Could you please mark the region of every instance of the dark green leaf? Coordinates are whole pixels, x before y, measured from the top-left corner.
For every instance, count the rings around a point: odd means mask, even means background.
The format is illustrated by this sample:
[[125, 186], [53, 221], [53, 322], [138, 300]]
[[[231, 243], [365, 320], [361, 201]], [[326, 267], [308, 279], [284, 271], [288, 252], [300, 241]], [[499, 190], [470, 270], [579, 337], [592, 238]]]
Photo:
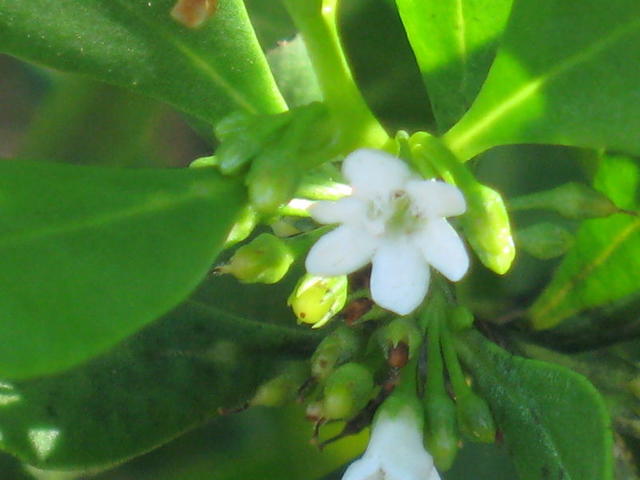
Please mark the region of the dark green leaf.
[[0, 375], [11, 378], [25, 377], [58, 371], [101, 352], [182, 301], [204, 276], [226, 236], [244, 200], [244, 192], [237, 182], [222, 178], [211, 169], [157, 170], [123, 170], [3, 160], [0, 164], [0, 335]]
[[[637, 291], [640, 284], [640, 218], [624, 214], [618, 214], [608, 218], [585, 221], [579, 230], [573, 247], [560, 265], [546, 289], [530, 308], [531, 321], [536, 328], [546, 328], [553, 327], [566, 318], [583, 310], [603, 305], [622, 298]], [[604, 157], [596, 177], [594, 186], [613, 200], [620, 208], [638, 209], [637, 190], [640, 179], [640, 170], [635, 162], [623, 157]]]
[[495, 61], [480, 94], [467, 114], [446, 136], [449, 146], [463, 159], [467, 159], [495, 145], [521, 143], [542, 143], [617, 149], [636, 154], [640, 153], [640, 105], [638, 101], [640, 68], [640, 3], [634, 0], [516, 0]]
[[513, 0], [466, 0], [446, 1], [396, 0], [397, 5], [428, 91], [434, 113], [440, 131], [446, 131], [466, 112], [480, 89], [495, 55], [496, 46], [504, 27]]
[[498, 426], [503, 432], [521, 480], [610, 480], [612, 476], [612, 437], [609, 417], [602, 399], [595, 388], [583, 377], [563, 367], [547, 363], [514, 356], [485, 339], [475, 331], [469, 331], [460, 338], [457, 347], [462, 359], [476, 380], [478, 389], [490, 403]]
[[[36, 379], [0, 384], [0, 429], [3, 433], [0, 445], [3, 449], [40, 468], [85, 470], [109, 466], [150, 450], [216, 415], [218, 407], [235, 407], [243, 403], [261, 382], [268, 378], [281, 361], [310, 353], [318, 335], [306, 329], [270, 325], [253, 318], [239, 316], [211, 306], [228, 293], [223, 289], [216, 289], [216, 278], [208, 287], [210, 306], [198, 300], [189, 300], [171, 313], [87, 364], [57, 375]], [[261, 300], [246, 294], [242, 300], [248, 303]]]
[[278, 92], [240, 0], [220, 1], [218, 10], [205, 26], [198, 30], [187, 29], [169, 16], [175, 0], [57, 0], [54, 5], [48, 0], [0, 0], [0, 50], [22, 58], [65, 71], [86, 74], [99, 80], [129, 88], [168, 102], [185, 111], [213, 123], [232, 110], [267, 113], [279, 112], [285, 105]]

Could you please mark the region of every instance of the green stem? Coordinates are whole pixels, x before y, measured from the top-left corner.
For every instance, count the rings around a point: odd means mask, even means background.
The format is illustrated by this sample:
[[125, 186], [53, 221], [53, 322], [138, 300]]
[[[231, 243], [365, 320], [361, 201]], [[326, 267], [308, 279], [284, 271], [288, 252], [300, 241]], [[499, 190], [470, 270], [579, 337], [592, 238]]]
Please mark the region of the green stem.
[[441, 338], [441, 342], [447, 369], [455, 394], [458, 399], [472, 392], [471, 389], [466, 382], [457, 354], [454, 347], [452, 338], [449, 330], [446, 326], [442, 329]]
[[427, 325], [427, 369], [426, 390], [428, 395], [446, 394], [444, 379], [443, 363], [440, 339], [440, 331], [444, 318], [444, 312], [443, 307], [445, 303], [443, 298], [440, 292], [433, 292], [429, 302], [421, 314], [420, 324], [423, 326]]
[[364, 146], [379, 148], [388, 140], [388, 136], [366, 104], [353, 78], [339, 39], [336, 20], [337, 0], [282, 0], [298, 29], [303, 37], [326, 103], [339, 129], [338, 149], [348, 151]]

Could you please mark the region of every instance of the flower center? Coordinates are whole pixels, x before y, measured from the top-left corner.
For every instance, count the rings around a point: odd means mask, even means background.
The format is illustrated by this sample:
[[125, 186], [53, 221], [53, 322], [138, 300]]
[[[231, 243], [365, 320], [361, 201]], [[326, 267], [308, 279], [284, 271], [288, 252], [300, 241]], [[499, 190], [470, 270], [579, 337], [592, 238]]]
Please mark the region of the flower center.
[[398, 190], [391, 193], [390, 198], [371, 202], [368, 214], [370, 222], [370, 230], [376, 235], [386, 234], [387, 235], [404, 235], [412, 233], [418, 229], [420, 224], [419, 217], [412, 203], [411, 199], [404, 190]]

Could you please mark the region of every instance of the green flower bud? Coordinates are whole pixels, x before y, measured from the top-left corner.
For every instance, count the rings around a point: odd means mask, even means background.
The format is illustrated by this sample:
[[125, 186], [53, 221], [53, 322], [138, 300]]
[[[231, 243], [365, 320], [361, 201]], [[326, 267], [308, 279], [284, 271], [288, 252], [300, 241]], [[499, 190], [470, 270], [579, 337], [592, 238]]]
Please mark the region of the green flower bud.
[[241, 131], [249, 129], [256, 120], [257, 116], [243, 111], [236, 111], [221, 119], [214, 127], [214, 134], [221, 142], [227, 140], [228, 138]]
[[218, 157], [214, 156], [202, 157], [196, 159], [189, 164], [189, 168], [211, 167], [215, 167], [219, 165]]
[[299, 322], [309, 324], [316, 328], [322, 327], [344, 307], [347, 297], [348, 280], [346, 276], [322, 277], [309, 274], [305, 274], [300, 280], [288, 299], [288, 303], [292, 308]]
[[551, 189], [515, 198], [510, 201], [510, 210], [544, 209], [555, 211], [566, 218], [575, 219], [581, 219], [605, 217], [621, 211], [608, 197], [587, 185], [575, 182], [570, 182]]
[[217, 125], [216, 134], [223, 140], [216, 152], [219, 162], [221, 172], [230, 175], [237, 173], [252, 160], [280, 135], [280, 131], [292, 120], [289, 111], [281, 114], [256, 116], [250, 118], [242, 117], [232, 117]]
[[461, 223], [470, 244], [484, 265], [498, 274], [503, 274], [508, 271], [515, 257], [515, 251], [508, 214], [503, 199], [498, 192], [477, 181], [469, 169], [455, 157], [453, 153], [437, 138], [422, 131], [411, 136], [412, 158], [417, 168], [426, 176], [433, 166], [444, 179], [456, 185], [463, 192], [468, 210], [461, 217]]
[[311, 358], [311, 375], [319, 381], [323, 381], [338, 366], [352, 359], [362, 347], [362, 341], [355, 331], [345, 326], [341, 326], [332, 332], [324, 338], [315, 351]]
[[425, 441], [428, 450], [434, 458], [434, 463], [439, 470], [445, 471], [449, 469], [453, 463], [457, 454], [459, 437], [456, 421], [456, 408], [454, 403], [447, 395], [433, 394], [427, 393], [424, 404], [425, 408], [425, 418], [426, 422]]
[[466, 307], [458, 305], [449, 312], [449, 324], [453, 332], [459, 332], [471, 328], [474, 322], [474, 317], [472, 312]]
[[495, 423], [487, 402], [472, 391], [456, 399], [458, 424], [463, 434], [475, 441], [485, 443], [492, 443], [495, 441], [496, 431]]
[[241, 241], [246, 239], [252, 232], [256, 226], [258, 219], [258, 217], [255, 211], [250, 205], [246, 205], [241, 211], [235, 223], [228, 234], [225, 244], [225, 248], [232, 246]]
[[272, 407], [281, 406], [294, 400], [299, 388], [303, 383], [308, 374], [308, 370], [303, 363], [298, 362], [288, 366], [282, 373], [259, 386], [254, 396], [249, 402], [250, 406], [263, 406]]
[[219, 267], [218, 272], [231, 274], [244, 283], [261, 283], [270, 284], [278, 282], [287, 272], [294, 259], [294, 255], [283, 240], [271, 234], [263, 233], [246, 245], [239, 248], [232, 257], [229, 264]]
[[558, 257], [566, 253], [572, 245], [574, 240], [573, 235], [565, 229], [558, 225], [552, 223], [545, 222], [529, 226], [516, 232], [516, 241], [519, 247], [534, 257], [545, 260]]
[[411, 359], [418, 350], [422, 342], [422, 335], [413, 318], [405, 317], [400, 317], [393, 320], [388, 324], [382, 327], [378, 333], [378, 339], [383, 350], [386, 356], [390, 359], [389, 355], [391, 351], [401, 344], [408, 346], [408, 356], [407, 360]]
[[374, 383], [372, 374], [367, 368], [360, 364], [351, 362], [343, 365], [337, 369], [327, 378], [324, 389], [323, 408], [323, 415], [327, 420], [347, 419], [352, 417], [365, 407], [372, 395], [374, 387]]

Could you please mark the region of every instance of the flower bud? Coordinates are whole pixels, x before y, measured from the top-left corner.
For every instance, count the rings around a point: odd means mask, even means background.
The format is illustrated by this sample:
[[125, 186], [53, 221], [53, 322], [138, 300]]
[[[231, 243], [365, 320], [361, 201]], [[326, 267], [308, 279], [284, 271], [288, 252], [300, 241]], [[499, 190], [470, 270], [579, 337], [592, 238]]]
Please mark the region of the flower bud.
[[529, 226], [516, 232], [516, 241], [517, 245], [532, 256], [544, 260], [558, 257], [566, 253], [572, 245], [574, 240], [573, 235], [565, 229], [558, 225], [552, 223], [545, 222]]
[[219, 165], [218, 157], [214, 156], [202, 157], [196, 159], [189, 164], [189, 168], [211, 167], [215, 167]]
[[378, 339], [383, 350], [388, 359], [390, 359], [390, 352], [401, 344], [408, 346], [408, 356], [407, 360], [412, 358], [422, 343], [422, 336], [413, 318], [405, 317], [400, 317], [393, 320], [389, 323], [381, 328], [378, 333]]
[[463, 331], [471, 328], [474, 322], [474, 317], [472, 312], [468, 308], [461, 305], [458, 305], [449, 312], [449, 324], [453, 332], [458, 332]]
[[327, 420], [347, 419], [352, 417], [360, 411], [367, 403], [371, 397], [374, 387], [374, 383], [372, 374], [366, 367], [357, 363], [351, 362], [343, 365], [337, 369], [327, 378], [324, 389], [323, 408], [323, 415]]
[[621, 211], [609, 198], [600, 192], [584, 184], [574, 182], [570, 182], [552, 189], [531, 194], [512, 199], [509, 207], [513, 210], [542, 209], [552, 210], [567, 218], [574, 219], [581, 219], [605, 217]]
[[319, 381], [323, 381], [336, 367], [348, 361], [355, 356], [362, 346], [360, 337], [352, 329], [342, 326], [332, 332], [324, 338], [315, 351], [311, 358], [311, 373], [313, 377]]
[[309, 324], [316, 328], [323, 326], [343, 308], [346, 303], [348, 282], [346, 276], [322, 277], [309, 274], [305, 274], [300, 280], [288, 299], [288, 303], [292, 308], [299, 322]]
[[496, 429], [493, 417], [487, 403], [472, 391], [456, 399], [458, 424], [462, 433], [474, 441], [485, 443], [492, 443], [495, 441]]
[[308, 373], [307, 369], [303, 363], [295, 363], [290, 365], [279, 375], [259, 386], [254, 396], [249, 403], [252, 406], [263, 406], [272, 407], [281, 406], [295, 399], [296, 394], [300, 386], [304, 381]]
[[258, 219], [258, 217], [255, 211], [250, 205], [246, 205], [241, 211], [235, 223], [229, 233], [225, 242], [225, 248], [232, 246], [241, 241], [245, 240], [252, 232], [256, 226]]
[[433, 166], [444, 179], [453, 183], [463, 192], [468, 210], [461, 217], [461, 224], [472, 247], [484, 265], [498, 274], [503, 274], [508, 271], [515, 257], [515, 251], [508, 214], [503, 200], [500, 194], [491, 188], [478, 182], [471, 172], [439, 139], [424, 132], [418, 132], [411, 137], [413, 159], [420, 171], [425, 172]]
[[294, 259], [294, 256], [283, 240], [271, 234], [263, 233], [246, 245], [239, 248], [232, 257], [229, 264], [217, 268], [222, 273], [230, 273], [243, 283], [261, 283], [270, 284], [278, 282], [287, 272]]
[[439, 470], [448, 470], [451, 466], [457, 454], [459, 437], [456, 422], [456, 408], [452, 400], [447, 395], [433, 394], [427, 393], [425, 400], [425, 414], [426, 424], [425, 441], [427, 448], [434, 457], [434, 462]]
[[288, 111], [281, 114], [246, 117], [241, 115], [229, 117], [217, 125], [216, 132], [217, 136], [223, 140], [216, 152], [219, 162], [221, 172], [228, 175], [236, 174], [270, 144], [279, 133], [292, 119]]

